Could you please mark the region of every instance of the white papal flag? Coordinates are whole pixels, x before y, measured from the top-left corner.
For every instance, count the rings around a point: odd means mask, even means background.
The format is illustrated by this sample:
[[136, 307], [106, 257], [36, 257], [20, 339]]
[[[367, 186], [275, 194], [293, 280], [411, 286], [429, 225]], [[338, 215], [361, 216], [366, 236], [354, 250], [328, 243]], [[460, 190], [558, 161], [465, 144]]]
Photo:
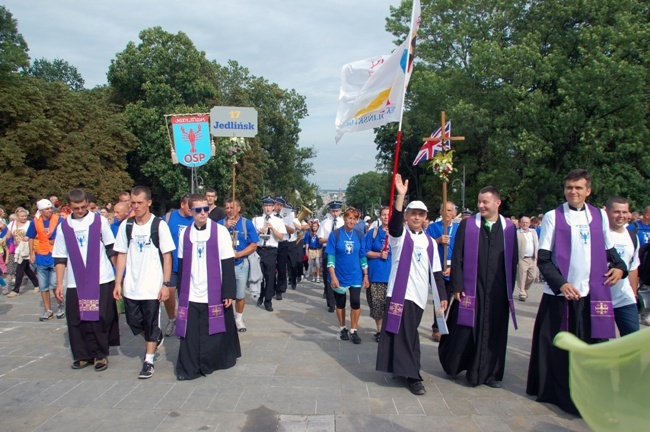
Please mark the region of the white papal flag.
[[411, 21], [411, 28], [409, 36], [392, 54], [354, 62], [344, 65], [342, 70], [340, 95], [335, 125], [337, 132], [335, 139], [337, 143], [345, 132], [349, 132], [366, 130], [381, 126], [394, 121], [400, 121], [405, 91], [411, 75], [413, 50], [415, 46], [415, 38], [419, 27], [421, 12], [419, 0], [414, 0]]

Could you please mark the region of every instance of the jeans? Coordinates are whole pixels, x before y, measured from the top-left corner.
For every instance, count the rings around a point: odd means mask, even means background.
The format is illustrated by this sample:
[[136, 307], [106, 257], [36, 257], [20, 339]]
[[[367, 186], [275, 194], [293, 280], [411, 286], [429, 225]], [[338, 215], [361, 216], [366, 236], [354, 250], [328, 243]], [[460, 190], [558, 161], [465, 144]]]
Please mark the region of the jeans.
[[56, 287], [56, 274], [55, 270], [54, 265], [50, 266], [35, 264], [39, 287], [41, 292], [50, 290], [54, 290]]
[[634, 332], [639, 331], [640, 327], [639, 322], [639, 316], [636, 304], [631, 304], [626, 306], [625, 306], [614, 309], [615, 319], [616, 324], [619, 330], [621, 337]]

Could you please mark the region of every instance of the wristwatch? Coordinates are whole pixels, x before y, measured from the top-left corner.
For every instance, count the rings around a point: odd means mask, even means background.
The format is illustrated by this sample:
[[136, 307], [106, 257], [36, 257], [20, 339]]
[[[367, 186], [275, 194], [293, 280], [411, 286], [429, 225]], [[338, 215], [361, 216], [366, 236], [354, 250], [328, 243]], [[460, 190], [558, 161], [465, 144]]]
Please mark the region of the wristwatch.
[[171, 287], [172, 286], [171, 281], [165, 281], [164, 280], [163, 285], [167, 287]]

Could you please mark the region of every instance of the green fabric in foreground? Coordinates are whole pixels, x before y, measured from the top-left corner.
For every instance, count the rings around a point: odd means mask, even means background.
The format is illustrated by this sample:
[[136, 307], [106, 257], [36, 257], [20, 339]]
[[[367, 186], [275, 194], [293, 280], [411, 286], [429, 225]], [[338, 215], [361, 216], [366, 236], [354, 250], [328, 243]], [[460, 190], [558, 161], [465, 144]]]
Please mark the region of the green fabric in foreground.
[[587, 344], [568, 332], [560, 332], [553, 341], [556, 346], [569, 352], [569, 369], [571, 397], [586, 423], [596, 431], [633, 431], [650, 430], [650, 327], [630, 335], [603, 343], [591, 345]]

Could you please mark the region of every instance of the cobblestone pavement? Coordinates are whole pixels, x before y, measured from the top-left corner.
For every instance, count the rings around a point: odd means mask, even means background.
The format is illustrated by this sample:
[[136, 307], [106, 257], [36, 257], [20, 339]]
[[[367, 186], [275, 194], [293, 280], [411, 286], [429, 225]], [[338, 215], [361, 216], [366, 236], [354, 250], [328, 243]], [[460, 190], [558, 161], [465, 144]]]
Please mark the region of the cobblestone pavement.
[[588, 431], [588, 426], [582, 420], [564, 413], [555, 406], [537, 403], [524, 393], [533, 323], [541, 293], [541, 285], [534, 285], [527, 303], [516, 303], [520, 330], [510, 329], [505, 376], [502, 389], [468, 386], [463, 376], [454, 381], [443, 372], [437, 358], [437, 344], [431, 340], [432, 313], [426, 313], [420, 328], [423, 373], [427, 394], [420, 397], [411, 394], [402, 380], [374, 370], [377, 345], [372, 337], [375, 328], [364, 299], [360, 324], [361, 345], [336, 339], [337, 325], [335, 314], [328, 313], [322, 296], [322, 285], [304, 281], [273, 304], [275, 311], [270, 313], [259, 307], [250, 298], [244, 316], [249, 331], [240, 334], [243, 356], [235, 367], [192, 381], [176, 381], [173, 371], [178, 349], [178, 338], [167, 338], [156, 359], [154, 377], [149, 380], [137, 380], [145, 345], [141, 338], [133, 336], [121, 317], [122, 346], [111, 350], [109, 369], [99, 373], [90, 368], [72, 371], [65, 320], [37, 321], [42, 308], [39, 295], [33, 293], [29, 284], [20, 296], [12, 299], [0, 297], [0, 414], [2, 431], [191, 431], [428, 431]]

